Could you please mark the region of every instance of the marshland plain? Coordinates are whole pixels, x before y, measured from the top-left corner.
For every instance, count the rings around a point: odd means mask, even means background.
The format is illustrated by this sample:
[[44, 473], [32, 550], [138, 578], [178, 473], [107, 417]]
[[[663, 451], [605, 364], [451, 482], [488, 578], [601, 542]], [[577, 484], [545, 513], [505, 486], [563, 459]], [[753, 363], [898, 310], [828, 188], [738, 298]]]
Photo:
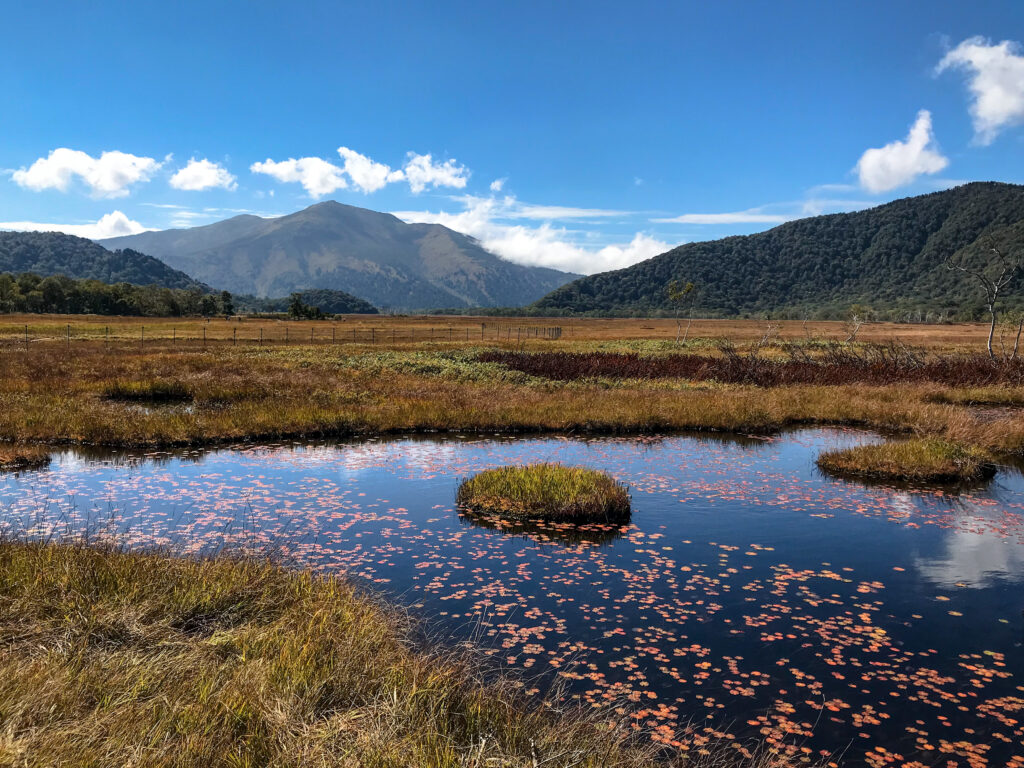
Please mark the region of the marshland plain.
[[[129, 320], [7, 316], [0, 323], [0, 436], [6, 456], [48, 457], [50, 466], [0, 474], [0, 765], [286, 765], [574, 766], [579, 765], [1024, 765], [1019, 586], [1024, 582], [1024, 486], [1016, 466], [1024, 447], [1024, 371], [1018, 361], [989, 362], [981, 325], [921, 326], [865, 324], [852, 342], [844, 323], [694, 321], [682, 343], [675, 320], [347, 317], [334, 322]], [[539, 461], [598, 469], [628, 487], [634, 508], [628, 522], [579, 525], [472, 515], [455, 502], [459, 483], [485, 470]], [[862, 482], [822, 472], [815, 462], [830, 451], [877, 462], [878, 453], [857, 448], [909, 439], [929, 449], [886, 451], [886, 461], [957, 462], [962, 457], [997, 467], [996, 476], [962, 484]]]

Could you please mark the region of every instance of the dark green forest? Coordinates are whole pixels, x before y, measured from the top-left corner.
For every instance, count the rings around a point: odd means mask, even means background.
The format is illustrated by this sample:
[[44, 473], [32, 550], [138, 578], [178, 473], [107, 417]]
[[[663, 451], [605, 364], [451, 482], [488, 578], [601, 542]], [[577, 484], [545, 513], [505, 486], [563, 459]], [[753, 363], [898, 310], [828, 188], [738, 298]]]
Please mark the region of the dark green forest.
[[109, 284], [126, 283], [141, 286], [155, 284], [169, 289], [210, 291], [209, 287], [153, 257], [129, 249], [111, 251], [90, 240], [55, 232], [4, 232], [0, 233], [0, 273], [32, 273], [45, 276], [62, 275], [75, 279], [90, 279]]
[[[988, 235], [1003, 249], [1019, 252], [1024, 246], [1024, 186], [989, 182], [968, 184], [941, 192], [901, 200], [860, 212], [820, 216], [786, 223], [763, 233], [684, 245], [628, 268], [586, 277], [555, 290], [530, 308], [541, 314], [652, 315], [673, 313], [665, 288], [672, 279], [695, 282], [692, 309], [698, 317], [767, 316], [778, 318], [829, 318], [846, 316], [856, 304], [864, 315], [880, 319], [911, 320], [975, 319], [984, 316], [982, 295], [973, 281], [945, 268], [943, 260], [956, 254], [979, 263], [985, 258]], [[1024, 281], [1019, 280], [1007, 296], [1007, 308], [1024, 309]]]
[[209, 316], [234, 313], [232, 296], [226, 292], [216, 294], [196, 288], [174, 289], [156, 285], [141, 286], [123, 282], [111, 284], [92, 279], [74, 279], [61, 275], [42, 276], [34, 273], [9, 274], [0, 272], [0, 313], [20, 312], [33, 313], [84, 314], [167, 317], [186, 316]]
[[378, 314], [378, 309], [368, 302], [353, 295], [339, 290], [321, 289], [314, 289], [294, 293], [290, 297], [265, 299], [248, 296], [238, 297], [237, 304], [246, 311], [268, 313], [289, 313], [296, 298], [301, 305], [316, 310], [325, 315], [344, 314]]

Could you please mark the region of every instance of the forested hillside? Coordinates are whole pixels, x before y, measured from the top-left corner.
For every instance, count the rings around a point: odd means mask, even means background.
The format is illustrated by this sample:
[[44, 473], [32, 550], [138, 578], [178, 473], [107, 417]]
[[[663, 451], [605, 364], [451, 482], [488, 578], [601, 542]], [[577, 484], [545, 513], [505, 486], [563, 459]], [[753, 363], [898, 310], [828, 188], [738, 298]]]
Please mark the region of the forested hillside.
[[135, 285], [125, 282], [110, 284], [90, 279], [77, 280], [61, 275], [42, 276], [34, 273], [9, 274], [0, 272], [0, 313], [21, 312], [30, 313], [85, 314], [164, 317], [195, 316], [209, 316], [231, 313], [233, 304], [230, 294], [212, 294], [197, 288], [175, 289], [154, 285]]
[[[815, 217], [787, 223], [762, 233], [684, 245], [628, 268], [582, 278], [553, 291], [533, 306], [541, 313], [646, 314], [674, 311], [665, 289], [672, 279], [694, 282], [693, 312], [712, 317], [767, 313], [776, 316], [842, 316], [855, 303], [888, 317], [927, 312], [967, 318], [982, 314], [981, 295], [976, 286], [962, 275], [943, 268], [943, 259], [958, 252], [981, 259], [985, 236], [992, 235], [1004, 249], [1024, 248], [1024, 186], [998, 183], [971, 183], [950, 190], [900, 200], [864, 211]], [[1008, 296], [1008, 306], [1024, 306], [1024, 291], [1019, 284]]]
[[[343, 291], [324, 289], [316, 289], [295, 293], [303, 305], [316, 309], [325, 315], [344, 314], [378, 314], [377, 308], [364, 300]], [[246, 311], [263, 312], [288, 312], [292, 297], [266, 299], [249, 296], [242, 296], [237, 299], [238, 306]]]
[[158, 285], [165, 288], [210, 290], [206, 286], [155, 258], [130, 249], [110, 251], [91, 240], [55, 232], [16, 232], [0, 231], [0, 273], [33, 273], [44, 276], [63, 275], [70, 278], [98, 280], [108, 284], [125, 283], [136, 285]]

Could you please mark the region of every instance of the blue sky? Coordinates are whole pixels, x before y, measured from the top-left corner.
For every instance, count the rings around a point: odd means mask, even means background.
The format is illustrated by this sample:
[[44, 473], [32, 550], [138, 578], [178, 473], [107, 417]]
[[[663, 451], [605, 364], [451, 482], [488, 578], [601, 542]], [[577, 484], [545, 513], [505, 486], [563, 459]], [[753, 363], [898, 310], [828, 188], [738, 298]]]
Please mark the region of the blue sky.
[[1024, 2], [926, 2], [332, 3], [7, 3], [0, 81], [0, 228], [57, 228], [89, 237], [209, 223], [244, 211], [276, 216], [328, 199], [395, 213], [408, 220], [439, 221], [477, 237], [505, 258], [589, 273], [627, 265], [681, 243], [762, 230], [792, 217], [859, 208], [972, 180], [1024, 181]]

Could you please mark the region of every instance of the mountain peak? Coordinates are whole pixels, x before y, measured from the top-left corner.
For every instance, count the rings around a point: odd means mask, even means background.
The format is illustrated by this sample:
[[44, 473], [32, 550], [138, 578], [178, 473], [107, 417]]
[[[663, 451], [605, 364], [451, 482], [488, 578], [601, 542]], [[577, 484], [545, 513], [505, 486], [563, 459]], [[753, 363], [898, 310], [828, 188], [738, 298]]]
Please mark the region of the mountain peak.
[[530, 303], [577, 276], [549, 269], [513, 264], [487, 251], [478, 242], [442, 226], [407, 224], [394, 215], [326, 200], [291, 214], [269, 219], [239, 217], [193, 229], [154, 232], [102, 241], [107, 247], [131, 247], [153, 255], [211, 285], [258, 296], [279, 296], [310, 289], [344, 290], [381, 307], [409, 310], [446, 307], [511, 306]]

